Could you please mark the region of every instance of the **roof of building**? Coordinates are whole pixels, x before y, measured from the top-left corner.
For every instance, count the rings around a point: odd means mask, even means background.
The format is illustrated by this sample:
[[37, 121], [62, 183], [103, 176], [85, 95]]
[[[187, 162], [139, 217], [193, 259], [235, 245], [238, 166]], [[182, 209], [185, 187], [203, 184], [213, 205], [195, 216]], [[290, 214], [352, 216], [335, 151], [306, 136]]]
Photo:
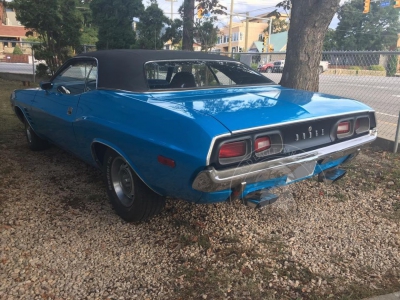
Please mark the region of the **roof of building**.
[[[288, 36], [288, 32], [286, 31], [284, 32], [277, 33], [275, 34], [271, 34], [270, 40], [270, 44], [274, 47], [274, 52], [286, 51], [286, 47]], [[263, 42], [259, 41], [255, 41], [253, 44], [257, 49], [257, 51], [261, 53], [262, 51], [263, 46]]]
[[11, 26], [1, 25], [0, 23], [0, 37], [23, 37], [27, 36], [25, 35], [28, 30], [26, 29], [22, 26]]

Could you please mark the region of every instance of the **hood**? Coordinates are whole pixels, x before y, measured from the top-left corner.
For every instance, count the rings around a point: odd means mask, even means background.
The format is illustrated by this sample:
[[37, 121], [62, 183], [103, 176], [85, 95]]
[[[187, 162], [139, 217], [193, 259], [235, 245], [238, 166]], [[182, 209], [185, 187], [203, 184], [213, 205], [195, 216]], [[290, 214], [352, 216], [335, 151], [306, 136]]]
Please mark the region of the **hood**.
[[296, 121], [364, 111], [372, 111], [371, 108], [357, 101], [330, 95], [299, 90], [289, 89], [277, 85], [260, 87], [216, 89], [159, 93], [151, 94], [156, 100], [178, 103], [184, 106], [186, 110], [199, 112], [213, 117], [226, 127], [231, 132], [250, 128], [263, 126], [286, 122]]

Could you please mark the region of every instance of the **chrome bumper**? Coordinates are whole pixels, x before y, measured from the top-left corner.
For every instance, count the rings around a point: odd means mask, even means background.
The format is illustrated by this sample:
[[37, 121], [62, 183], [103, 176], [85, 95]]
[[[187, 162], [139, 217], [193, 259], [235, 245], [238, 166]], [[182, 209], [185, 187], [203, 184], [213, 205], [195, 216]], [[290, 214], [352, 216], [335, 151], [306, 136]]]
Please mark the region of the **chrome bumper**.
[[322, 160], [321, 165], [337, 159], [341, 157], [353, 154], [357, 154], [362, 146], [365, 146], [373, 142], [377, 136], [377, 130], [370, 130], [368, 135], [310, 151], [291, 156], [263, 162], [250, 165], [246, 165], [224, 170], [217, 170], [212, 167], [199, 173], [196, 177], [192, 185], [195, 190], [206, 192], [214, 192], [233, 188], [239, 185], [243, 182], [249, 183], [260, 182], [290, 174], [304, 163]]

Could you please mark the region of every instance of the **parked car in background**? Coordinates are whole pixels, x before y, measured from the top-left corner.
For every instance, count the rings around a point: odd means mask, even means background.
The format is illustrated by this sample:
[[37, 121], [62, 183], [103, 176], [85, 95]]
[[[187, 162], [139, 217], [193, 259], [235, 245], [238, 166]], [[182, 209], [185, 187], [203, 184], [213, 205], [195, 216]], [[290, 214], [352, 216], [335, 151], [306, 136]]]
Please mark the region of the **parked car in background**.
[[[277, 73], [282, 73], [285, 64], [285, 60], [278, 60], [280, 61], [275, 61], [273, 65], [272, 72]], [[320, 61], [320, 64], [318, 70], [320, 74], [324, 72], [328, 69], [329, 65], [329, 62], [327, 61]]]
[[271, 73], [274, 66], [274, 62], [270, 62], [263, 64], [258, 67], [258, 71], [261, 73], [265, 72], [267, 73]]
[[42, 82], [39, 88], [14, 91], [11, 96], [11, 105], [16, 115], [24, 125], [28, 144], [32, 150], [43, 150], [53, 143], [103, 171], [109, 198], [117, 213], [126, 221], [142, 221], [150, 218], [162, 210], [167, 196], [197, 203], [211, 203], [239, 199], [249, 207], [262, 207], [276, 200], [273, 188], [294, 183], [317, 175], [320, 180], [335, 181], [346, 173], [340, 166], [352, 160], [363, 146], [373, 142], [377, 136], [375, 114], [371, 108], [357, 101], [329, 95], [281, 87], [250, 67], [227, 57], [198, 52], [139, 50], [109, 50], [81, 54], [67, 61], [48, 82]]
[[286, 60], [277, 60], [279, 61], [275, 61], [273, 67], [272, 72], [275, 73], [282, 73], [284, 67], [285, 61]]

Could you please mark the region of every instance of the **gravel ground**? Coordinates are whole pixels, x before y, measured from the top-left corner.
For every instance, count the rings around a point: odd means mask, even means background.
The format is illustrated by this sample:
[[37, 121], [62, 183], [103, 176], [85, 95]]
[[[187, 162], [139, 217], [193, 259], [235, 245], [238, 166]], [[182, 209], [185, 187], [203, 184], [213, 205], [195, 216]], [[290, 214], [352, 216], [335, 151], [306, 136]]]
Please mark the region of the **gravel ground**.
[[[348, 174], [338, 183], [327, 185], [310, 180], [281, 189], [279, 201], [262, 210], [253, 210], [237, 202], [212, 205], [195, 205], [169, 198], [165, 211], [148, 222], [140, 224], [125, 223], [113, 211], [108, 201], [101, 173], [56, 147], [42, 152], [31, 152], [27, 148], [21, 124], [3, 115], [1, 121], [11, 123], [0, 131], [0, 299], [328, 299], [356, 299], [400, 289], [400, 156], [367, 148], [348, 168]], [[7, 101], [2, 100], [0, 104], [1, 112], [11, 115]]]

